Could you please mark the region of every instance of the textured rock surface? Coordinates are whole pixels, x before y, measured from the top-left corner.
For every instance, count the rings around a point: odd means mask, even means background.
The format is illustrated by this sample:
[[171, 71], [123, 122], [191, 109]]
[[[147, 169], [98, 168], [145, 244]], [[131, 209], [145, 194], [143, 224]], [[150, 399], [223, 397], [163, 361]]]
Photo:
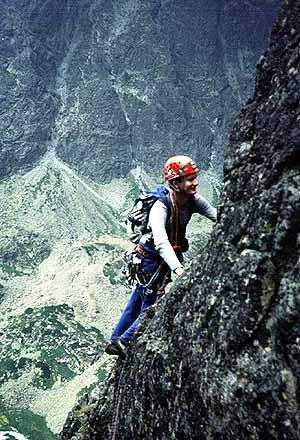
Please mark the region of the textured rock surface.
[[138, 163], [144, 163], [151, 172], [159, 173], [162, 158], [180, 150], [195, 156], [206, 170], [212, 164], [220, 169], [223, 159], [223, 148], [232, 116], [251, 93], [254, 67], [267, 37], [272, 19], [276, 13], [280, 0], [245, 1], [225, 0], [212, 1], [198, 0], [85, 0], [81, 1], [35, 0], [27, 1], [3, 0], [0, 7], [1, 25], [1, 43], [0, 128], [1, 132], [0, 157], [0, 177], [15, 173], [19, 169], [31, 168], [45, 152], [54, 149], [60, 157], [82, 174], [101, 180], [127, 174]]
[[57, 67], [60, 63], [64, 53], [65, 40], [61, 32], [62, 28], [68, 35], [68, 26], [71, 20], [68, 14], [68, 8], [56, 0], [41, 2], [37, 0], [27, 1], [17, 1], [3, 0], [0, 6], [0, 34], [1, 38], [0, 57], [1, 64], [0, 103], [0, 128], [1, 132], [0, 155], [0, 177], [15, 173], [19, 168], [26, 169], [31, 168], [36, 162], [47, 150], [51, 141], [51, 134], [54, 121], [60, 104], [59, 98], [55, 90]]
[[300, 438], [300, 349], [300, 263], [300, 152], [299, 148], [300, 130], [300, 0], [287, 0], [282, 13], [273, 29], [271, 44], [258, 66], [256, 89], [254, 97], [241, 112], [232, 132], [225, 165], [225, 183], [218, 223], [215, 227], [205, 261], [196, 263], [190, 275], [156, 306], [154, 317], [145, 321], [146, 331], [134, 344], [124, 365], [120, 362], [98, 395], [86, 396], [69, 418], [61, 435], [61, 439], [194, 439], [282, 439], [295, 440]]

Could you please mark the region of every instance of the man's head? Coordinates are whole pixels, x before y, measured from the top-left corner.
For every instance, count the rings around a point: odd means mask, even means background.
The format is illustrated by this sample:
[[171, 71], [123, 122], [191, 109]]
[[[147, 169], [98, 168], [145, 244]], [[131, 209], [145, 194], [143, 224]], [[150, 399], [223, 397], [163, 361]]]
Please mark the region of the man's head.
[[182, 155], [180, 156], [174, 156], [168, 159], [164, 166], [164, 170], [165, 180], [168, 181], [170, 187], [177, 192], [184, 192], [187, 194], [195, 194], [197, 185], [198, 185], [197, 174], [199, 170], [195, 163], [191, 158], [187, 156]]

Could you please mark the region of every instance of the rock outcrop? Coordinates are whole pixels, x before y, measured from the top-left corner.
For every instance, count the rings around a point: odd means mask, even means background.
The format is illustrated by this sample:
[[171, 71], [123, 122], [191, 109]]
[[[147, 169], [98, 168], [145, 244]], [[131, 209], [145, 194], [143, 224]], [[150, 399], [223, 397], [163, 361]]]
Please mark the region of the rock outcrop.
[[233, 114], [250, 95], [253, 88], [254, 67], [269, 32], [270, 25], [281, 0], [244, 1], [226, 0], [213, 1], [197, 0], [123, 0], [84, 0], [80, 1], [36, 0], [21, 2], [14, 0], [3, 0], [0, 7], [1, 25], [1, 43], [0, 128], [2, 134], [0, 148], [0, 178], [33, 167], [46, 151], [53, 151], [79, 173], [99, 181], [125, 175], [138, 164], [143, 164], [153, 173], [158, 173], [161, 167], [161, 150], [165, 157], [182, 149], [199, 160], [202, 168], [207, 169], [211, 163], [220, 170], [223, 160], [223, 148]]
[[98, 395], [86, 396], [69, 416], [60, 439], [180, 439], [282, 439], [295, 440], [300, 438], [300, 299], [300, 148], [300, 0], [287, 0], [272, 33], [270, 46], [258, 64], [256, 88], [254, 97], [243, 109], [232, 131], [226, 157], [224, 190], [217, 223], [213, 232], [206, 259], [197, 261], [187, 279], [183, 279], [152, 311], [144, 322], [146, 328], [144, 334], [138, 338], [129, 351], [127, 361], [119, 363]]
[[0, 32], [1, 38], [0, 58], [1, 62], [0, 109], [0, 128], [1, 132], [0, 153], [0, 178], [16, 173], [20, 168], [24, 171], [32, 168], [40, 157], [50, 148], [53, 126], [60, 104], [60, 99], [55, 89], [57, 70], [64, 55], [66, 40], [61, 31], [71, 32], [67, 29], [71, 20], [68, 13], [68, 7], [61, 4], [58, 0], [41, 2], [37, 0], [24, 2], [4, 0], [0, 6], [1, 28]]

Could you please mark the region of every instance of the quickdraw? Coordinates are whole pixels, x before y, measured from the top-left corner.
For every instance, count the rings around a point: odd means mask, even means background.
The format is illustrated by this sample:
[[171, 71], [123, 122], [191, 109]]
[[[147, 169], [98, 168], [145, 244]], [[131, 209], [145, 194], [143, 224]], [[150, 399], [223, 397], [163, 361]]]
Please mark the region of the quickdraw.
[[139, 285], [145, 290], [145, 294], [147, 294], [146, 290], [151, 288], [158, 278], [162, 267], [162, 262], [158, 267], [154, 273], [150, 272], [146, 272], [142, 270], [142, 260], [139, 256], [140, 250], [135, 249], [133, 252], [129, 252], [125, 253], [124, 258], [123, 274], [126, 276], [127, 282], [130, 287], [137, 283]]

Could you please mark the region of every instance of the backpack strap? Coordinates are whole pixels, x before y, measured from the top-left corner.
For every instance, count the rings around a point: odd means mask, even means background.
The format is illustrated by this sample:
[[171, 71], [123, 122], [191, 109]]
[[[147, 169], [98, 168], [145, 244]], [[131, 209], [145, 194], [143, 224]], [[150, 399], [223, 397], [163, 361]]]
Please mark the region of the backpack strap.
[[167, 192], [166, 194], [158, 199], [160, 201], [166, 206], [167, 210], [167, 218], [166, 229], [169, 237], [170, 228], [172, 223], [172, 219], [174, 212], [174, 208], [173, 204], [171, 200], [171, 196], [170, 192]]
[[179, 211], [178, 207], [173, 205], [171, 198], [171, 194], [169, 191], [164, 197], [160, 197], [159, 200], [167, 207], [168, 213], [166, 228], [169, 239], [170, 242], [175, 251], [179, 246]]
[[[179, 259], [182, 259], [182, 252], [183, 252], [187, 251], [182, 248], [184, 238], [180, 236], [180, 211], [179, 207], [175, 204], [173, 205], [172, 201], [170, 199], [170, 207], [171, 211], [170, 222], [171, 233], [169, 238], [172, 246], [176, 254], [178, 255]], [[195, 209], [195, 199], [193, 196], [193, 199], [189, 202], [190, 204], [191, 213], [196, 212]]]
[[171, 202], [172, 211], [171, 216], [171, 224], [170, 222], [171, 228], [171, 234], [170, 241], [173, 248], [175, 252], [179, 250], [180, 252], [179, 239], [179, 232], [180, 227], [179, 216], [179, 209], [177, 205]]

